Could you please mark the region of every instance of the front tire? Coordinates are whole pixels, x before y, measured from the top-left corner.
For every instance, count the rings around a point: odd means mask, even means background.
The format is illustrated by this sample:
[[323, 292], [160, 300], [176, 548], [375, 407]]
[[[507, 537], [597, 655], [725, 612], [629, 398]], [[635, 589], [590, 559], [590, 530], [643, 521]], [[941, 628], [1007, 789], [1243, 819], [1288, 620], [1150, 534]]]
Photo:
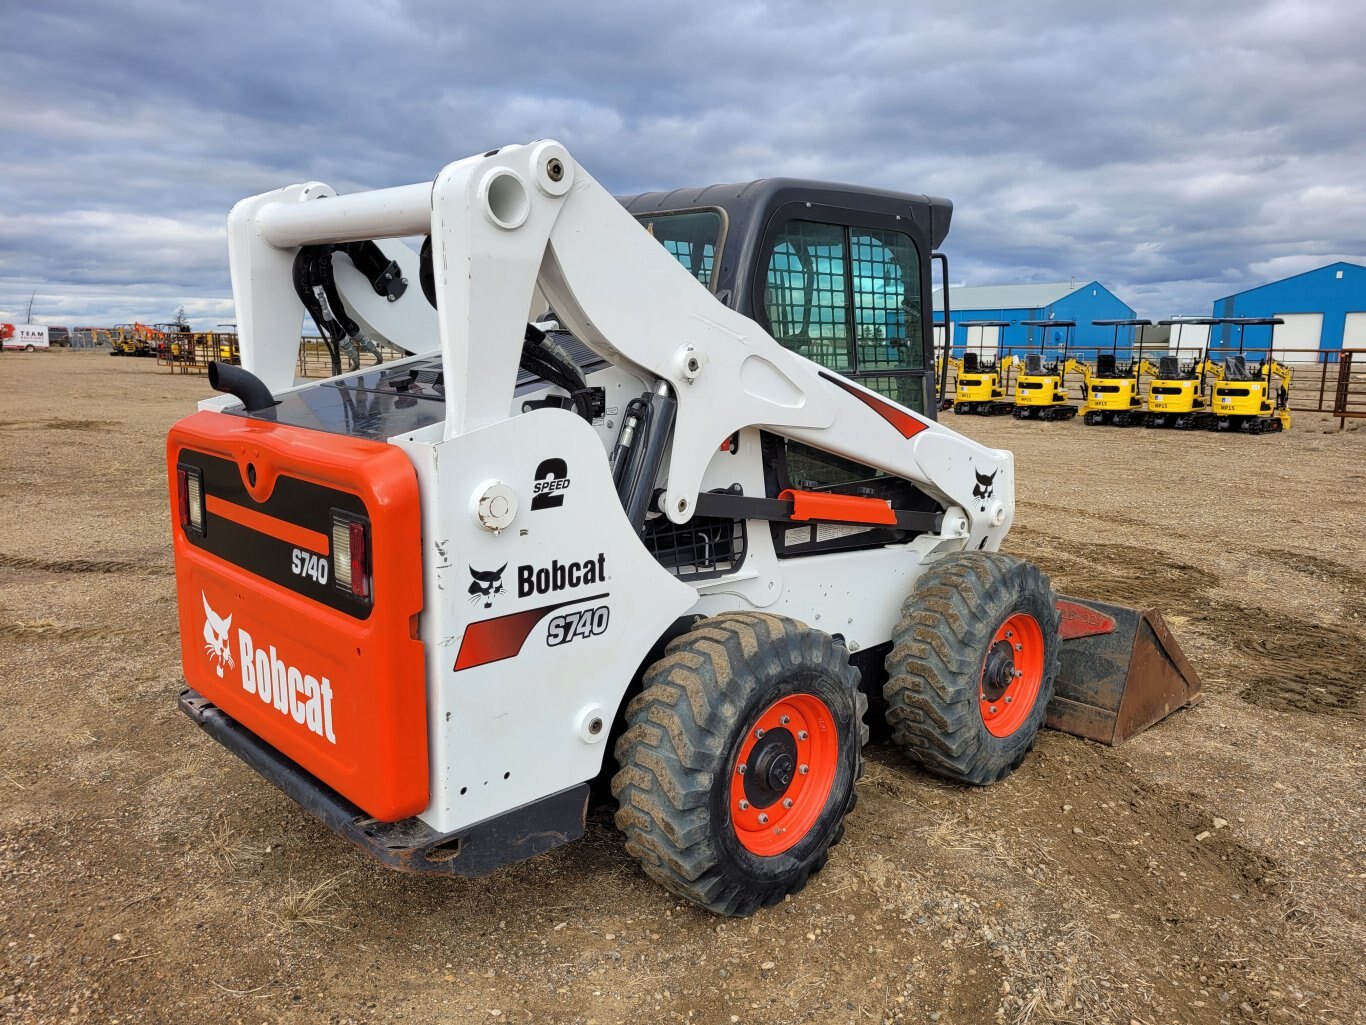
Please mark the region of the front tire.
[[827, 861], [829, 848], [842, 837], [844, 817], [855, 804], [854, 784], [861, 773], [867, 702], [843, 644], [794, 620], [762, 613], [733, 613], [707, 619], [668, 646], [665, 656], [646, 671], [643, 690], [626, 709], [626, 729], [614, 748], [620, 768], [611, 784], [618, 806], [616, 822], [646, 874], [672, 892], [719, 914], [745, 916], [797, 892]]
[[1049, 579], [1037, 566], [999, 552], [970, 552], [943, 557], [927, 569], [904, 604], [887, 663], [887, 719], [903, 752], [932, 772], [963, 783], [985, 785], [1001, 780], [1018, 766], [1033, 747], [1052, 695], [1059, 662], [1059, 615]]

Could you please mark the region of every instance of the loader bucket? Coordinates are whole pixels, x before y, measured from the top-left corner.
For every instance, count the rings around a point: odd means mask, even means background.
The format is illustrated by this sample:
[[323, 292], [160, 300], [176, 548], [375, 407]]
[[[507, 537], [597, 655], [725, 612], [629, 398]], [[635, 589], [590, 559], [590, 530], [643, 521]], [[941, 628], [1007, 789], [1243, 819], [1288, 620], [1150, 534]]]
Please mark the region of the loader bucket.
[[1115, 747], [1180, 708], [1197, 703], [1201, 698], [1201, 681], [1159, 613], [1153, 609], [1138, 609], [1062, 595], [1056, 604], [1061, 614], [1060, 633], [1062, 640], [1060, 667], [1046, 721], [1046, 726]]

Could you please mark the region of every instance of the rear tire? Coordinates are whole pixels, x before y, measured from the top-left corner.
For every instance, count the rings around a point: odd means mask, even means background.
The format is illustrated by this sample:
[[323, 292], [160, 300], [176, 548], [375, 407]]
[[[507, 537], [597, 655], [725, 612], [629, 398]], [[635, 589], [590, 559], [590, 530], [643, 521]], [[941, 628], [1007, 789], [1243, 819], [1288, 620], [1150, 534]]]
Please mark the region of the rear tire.
[[618, 806], [615, 822], [647, 875], [672, 892], [719, 914], [745, 916], [797, 892], [827, 861], [829, 848], [842, 837], [844, 816], [855, 806], [854, 782], [861, 775], [867, 701], [845, 647], [826, 634], [786, 618], [760, 613], [732, 613], [708, 619], [667, 646], [665, 656], [646, 671], [643, 691], [626, 708], [626, 729], [614, 748], [620, 768], [611, 784]]
[[884, 687], [893, 738], [906, 755], [936, 774], [965, 783], [983, 786], [1000, 780], [1015, 769], [1033, 747], [1054, 689], [1060, 643], [1056, 599], [1047, 576], [1035, 565], [1001, 553], [973, 552], [942, 557], [927, 569], [904, 604], [887, 662], [888, 680]]

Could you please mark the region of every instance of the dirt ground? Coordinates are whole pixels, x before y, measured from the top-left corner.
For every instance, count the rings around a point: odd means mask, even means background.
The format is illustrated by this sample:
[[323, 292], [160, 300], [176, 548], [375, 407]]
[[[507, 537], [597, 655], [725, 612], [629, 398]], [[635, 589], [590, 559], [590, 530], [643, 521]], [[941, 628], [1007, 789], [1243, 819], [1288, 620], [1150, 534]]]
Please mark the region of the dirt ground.
[[1049, 731], [1018, 773], [997, 787], [975, 791], [934, 781], [885, 745], [874, 745], [846, 839], [803, 894], [749, 920], [722, 920], [675, 901], [640, 875], [602, 811], [581, 842], [478, 881], [412, 878], [377, 868], [201, 734], [174, 706], [180, 685], [163, 450], [165, 429], [208, 390], [203, 378], [172, 376], [151, 361], [59, 351], [0, 360], [0, 1019], [29, 1022], [701, 1022], [1177, 1023], [1366, 1021], [1366, 808], [1363, 804], [1363, 640], [1366, 636], [1366, 432], [1303, 414], [1287, 435], [1222, 436], [949, 417], [956, 429], [1016, 452], [1020, 509], [1009, 547], [1049, 569], [1060, 591], [1161, 607], [1202, 675], [1208, 700], [1115, 750]]

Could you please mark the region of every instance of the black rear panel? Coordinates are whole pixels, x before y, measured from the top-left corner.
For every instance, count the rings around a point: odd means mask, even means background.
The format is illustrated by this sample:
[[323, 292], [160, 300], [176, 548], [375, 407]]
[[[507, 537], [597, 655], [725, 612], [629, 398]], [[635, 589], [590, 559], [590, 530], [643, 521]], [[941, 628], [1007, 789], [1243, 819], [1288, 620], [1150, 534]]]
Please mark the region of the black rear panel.
[[[186, 531], [188, 543], [260, 577], [320, 603], [363, 620], [370, 615], [372, 603], [337, 587], [330, 573], [332, 510], [366, 518], [366, 508], [358, 496], [297, 478], [281, 475], [268, 499], [260, 504], [249, 495], [235, 461], [183, 448], [177, 459], [178, 466], [195, 468], [202, 472], [206, 522], [202, 536]], [[329, 565], [324, 578], [294, 572], [295, 549], [315, 555]]]

